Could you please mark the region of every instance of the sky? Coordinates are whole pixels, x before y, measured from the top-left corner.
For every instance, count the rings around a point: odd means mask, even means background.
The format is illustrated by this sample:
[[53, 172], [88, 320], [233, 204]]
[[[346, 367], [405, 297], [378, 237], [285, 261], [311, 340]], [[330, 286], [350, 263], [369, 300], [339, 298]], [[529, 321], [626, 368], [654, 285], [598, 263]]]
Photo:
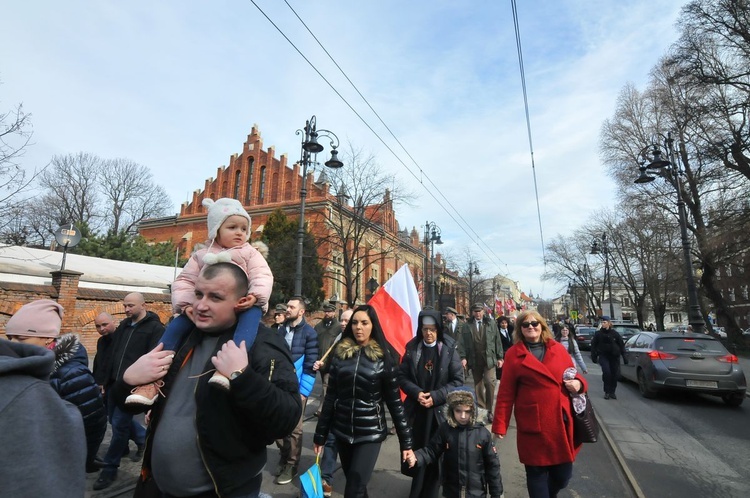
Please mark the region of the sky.
[[[511, 2], [491, 0], [342, 1], [261, 0], [249, 1], [35, 1], [5, 3], [0, 21], [0, 113], [22, 102], [33, 123], [33, 144], [19, 162], [29, 171], [45, 166], [53, 156], [85, 151], [106, 158], [126, 158], [148, 167], [174, 203], [174, 211], [238, 152], [254, 124], [258, 124], [266, 148], [275, 147], [277, 157], [286, 152], [291, 163], [299, 159], [300, 137], [294, 133], [314, 114], [319, 127], [335, 132], [341, 142], [372, 153], [383, 170], [415, 194], [409, 205], [395, 206], [400, 226], [423, 232], [426, 221], [439, 225], [444, 244], [437, 249], [460, 263], [470, 251], [485, 279], [498, 274], [514, 279], [525, 293], [550, 299], [563, 293], [568, 282], [544, 281], [543, 244], [580, 227], [596, 212], [613, 206], [616, 189], [598, 156], [602, 122], [612, 116], [620, 90], [629, 82], [643, 88], [652, 68], [677, 37], [675, 25], [682, 3], [671, 0], [539, 0], [517, 2], [534, 156], [532, 167]], [[346, 79], [354, 83], [387, 126], [383, 125]], [[345, 77], [299, 20], [303, 21], [344, 72]]]

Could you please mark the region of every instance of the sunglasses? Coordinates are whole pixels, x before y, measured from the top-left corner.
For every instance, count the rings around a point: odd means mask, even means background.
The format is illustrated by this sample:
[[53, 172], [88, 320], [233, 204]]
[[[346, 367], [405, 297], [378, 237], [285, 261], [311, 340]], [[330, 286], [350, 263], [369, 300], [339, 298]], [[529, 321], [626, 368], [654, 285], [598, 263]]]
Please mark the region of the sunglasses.
[[524, 328], [534, 327], [535, 328], [540, 325], [540, 322], [536, 321], [532, 321], [530, 322], [522, 322], [521, 325]]

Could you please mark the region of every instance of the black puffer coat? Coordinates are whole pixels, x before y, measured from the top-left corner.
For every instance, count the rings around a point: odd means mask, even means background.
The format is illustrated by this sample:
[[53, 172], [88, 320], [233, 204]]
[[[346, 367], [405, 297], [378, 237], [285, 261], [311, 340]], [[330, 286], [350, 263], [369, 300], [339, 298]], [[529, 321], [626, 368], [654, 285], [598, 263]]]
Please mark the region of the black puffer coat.
[[77, 335], [71, 334], [66, 334], [58, 337], [54, 348], [55, 358], [55, 366], [50, 378], [50, 383], [61, 398], [77, 406], [83, 417], [87, 447], [87, 463], [92, 463], [107, 428], [107, 414], [99, 388], [88, 366], [88, 357], [85, 347], [81, 344]]
[[330, 431], [338, 438], [350, 444], [369, 442], [379, 442], [386, 439], [388, 432], [384, 408], [384, 403], [388, 406], [392, 419], [397, 431], [402, 452], [412, 448], [412, 435], [406, 419], [398, 388], [396, 369], [387, 370], [385, 366], [384, 353], [376, 341], [372, 340], [365, 346], [360, 346], [350, 338], [345, 338], [336, 345], [330, 369], [330, 375], [327, 393], [315, 433], [314, 442], [323, 446]]

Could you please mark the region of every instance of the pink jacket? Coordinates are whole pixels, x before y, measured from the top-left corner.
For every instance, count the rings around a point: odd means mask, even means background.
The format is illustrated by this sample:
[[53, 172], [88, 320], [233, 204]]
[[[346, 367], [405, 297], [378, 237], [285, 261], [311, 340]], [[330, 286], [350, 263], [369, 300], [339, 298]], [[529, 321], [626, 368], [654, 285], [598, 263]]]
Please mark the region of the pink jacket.
[[205, 266], [204, 257], [209, 251], [213, 254], [228, 252], [232, 261], [239, 266], [247, 273], [249, 281], [248, 293], [257, 296], [257, 305], [262, 307], [265, 313], [268, 309], [268, 302], [272, 291], [273, 281], [273, 274], [265, 259], [257, 249], [248, 243], [227, 250], [215, 243], [208, 248], [203, 248], [195, 252], [191, 257], [172, 285], [171, 292], [173, 311], [179, 314], [184, 307], [192, 303], [194, 298], [195, 283], [201, 270]]

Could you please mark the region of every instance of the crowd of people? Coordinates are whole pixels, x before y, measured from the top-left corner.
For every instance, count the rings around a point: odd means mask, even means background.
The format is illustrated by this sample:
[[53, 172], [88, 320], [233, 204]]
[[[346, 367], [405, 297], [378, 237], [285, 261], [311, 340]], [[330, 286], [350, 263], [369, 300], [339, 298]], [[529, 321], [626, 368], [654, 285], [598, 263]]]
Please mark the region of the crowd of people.
[[[586, 365], [576, 344], [572, 323], [549, 325], [536, 311], [523, 311], [516, 318], [490, 316], [481, 304], [471, 305], [471, 317], [464, 322], [455, 308], [422, 310], [402, 358], [388, 341], [375, 308], [367, 304], [343, 311], [333, 302], [322, 305], [322, 316], [313, 327], [304, 298], [296, 296], [273, 307], [270, 327], [260, 320], [269, 309], [273, 279], [262, 248], [248, 244], [250, 217], [236, 200], [207, 201], [209, 241], [193, 255], [172, 290], [173, 319], [165, 327], [140, 293], [127, 293], [122, 302], [124, 318], [118, 323], [112, 315], [102, 311], [93, 320], [100, 335], [91, 371], [87, 353], [76, 334], [60, 334], [64, 308], [47, 298], [25, 304], [8, 320], [0, 347], [0, 423], [13, 422], [14, 431], [1, 431], [0, 451], [44, 469], [42, 476], [12, 474], [7, 465], [0, 466], [0, 496], [84, 496], [85, 473], [100, 472], [92, 488], [102, 491], [116, 481], [122, 457], [142, 462], [134, 496], [262, 498], [262, 472], [267, 463], [267, 446], [275, 442], [280, 456], [274, 472], [276, 485], [289, 485], [300, 472], [305, 408], [319, 374], [323, 391], [315, 412], [317, 423], [312, 439], [313, 452], [321, 457], [322, 495], [332, 496], [336, 461], [340, 459], [344, 483], [335, 485], [346, 498], [365, 497], [383, 443], [390, 434], [386, 410], [399, 443], [402, 473], [412, 478], [409, 498], [464, 497], [498, 498], [504, 494], [497, 444], [509, 430], [511, 412], [515, 414], [519, 460], [525, 465], [529, 497], [553, 497], [568, 484], [579, 447], [573, 440], [571, 397], [587, 392]], [[606, 397], [614, 399], [615, 356], [624, 348], [604, 319], [591, 346], [603, 370]], [[103, 458], [96, 457], [109, 420], [112, 435]], [[137, 413], [147, 413], [142, 426]]]

